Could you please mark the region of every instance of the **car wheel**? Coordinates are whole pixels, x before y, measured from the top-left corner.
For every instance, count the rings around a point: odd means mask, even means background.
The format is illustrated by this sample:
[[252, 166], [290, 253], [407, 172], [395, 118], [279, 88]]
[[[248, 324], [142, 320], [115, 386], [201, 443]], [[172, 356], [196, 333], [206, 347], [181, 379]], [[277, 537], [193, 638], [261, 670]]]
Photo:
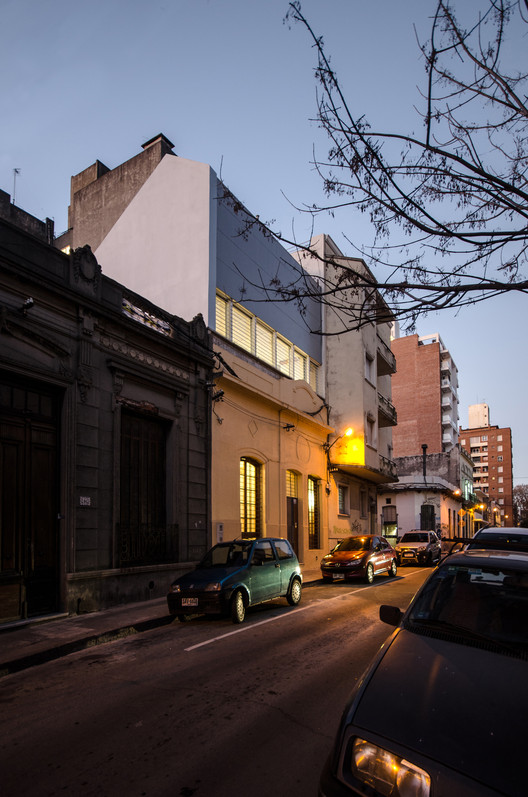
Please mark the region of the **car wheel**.
[[367, 566], [365, 574], [365, 579], [368, 584], [372, 584], [374, 580], [374, 571], [373, 566], [370, 562]]
[[301, 583], [299, 579], [295, 578], [292, 583], [291, 587], [287, 595], [287, 601], [291, 606], [295, 606], [299, 604], [301, 600], [302, 592], [302, 588]]
[[238, 589], [233, 596], [231, 602], [231, 618], [234, 623], [239, 624], [243, 622], [245, 618], [246, 609], [242, 592]]
[[395, 559], [393, 559], [389, 570], [389, 576], [395, 577], [397, 574], [397, 564]]

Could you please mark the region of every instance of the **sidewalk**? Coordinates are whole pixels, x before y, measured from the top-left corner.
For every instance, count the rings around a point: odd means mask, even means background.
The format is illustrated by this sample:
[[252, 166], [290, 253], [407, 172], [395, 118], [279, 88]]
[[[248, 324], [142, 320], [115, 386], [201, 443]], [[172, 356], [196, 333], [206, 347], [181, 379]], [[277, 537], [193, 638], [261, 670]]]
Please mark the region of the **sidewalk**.
[[[168, 624], [175, 620], [168, 613], [166, 597], [148, 601], [120, 606], [88, 614], [71, 616], [60, 614], [0, 625], [0, 677], [21, 671], [30, 667], [50, 661], [93, 646], [106, 643]], [[320, 570], [303, 570], [303, 585], [307, 586], [319, 580]]]

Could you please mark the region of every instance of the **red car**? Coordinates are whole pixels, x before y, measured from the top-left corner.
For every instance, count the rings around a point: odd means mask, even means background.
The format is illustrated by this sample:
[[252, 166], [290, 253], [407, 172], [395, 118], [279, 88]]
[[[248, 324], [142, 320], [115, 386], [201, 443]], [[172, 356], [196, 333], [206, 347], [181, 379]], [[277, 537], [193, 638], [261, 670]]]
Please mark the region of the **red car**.
[[345, 580], [350, 578], [361, 577], [369, 584], [373, 582], [375, 575], [386, 573], [390, 576], [395, 576], [397, 572], [397, 555], [395, 550], [384, 537], [373, 535], [363, 535], [359, 536], [352, 536], [340, 541], [329, 554], [322, 558], [321, 571], [323, 579], [329, 581]]

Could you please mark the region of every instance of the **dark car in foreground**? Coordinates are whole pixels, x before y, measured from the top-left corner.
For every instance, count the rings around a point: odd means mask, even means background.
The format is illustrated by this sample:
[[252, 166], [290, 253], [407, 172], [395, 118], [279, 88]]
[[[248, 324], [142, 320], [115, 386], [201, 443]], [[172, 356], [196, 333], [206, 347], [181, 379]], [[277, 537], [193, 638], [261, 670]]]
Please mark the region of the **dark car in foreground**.
[[301, 601], [302, 587], [302, 575], [298, 560], [289, 542], [280, 538], [263, 538], [259, 539], [241, 539], [220, 543], [209, 550], [194, 570], [175, 580], [171, 585], [167, 598], [169, 612], [183, 621], [195, 614], [230, 615], [234, 623], [243, 622], [248, 607], [276, 598], [285, 597], [290, 605], [296, 606]]
[[440, 540], [434, 531], [411, 530], [405, 533], [401, 537], [395, 547], [399, 565], [408, 564], [414, 564], [431, 566], [440, 560], [442, 553], [442, 548]]
[[487, 548], [517, 550], [528, 551], [528, 529], [517, 527], [488, 527], [477, 531], [467, 544], [469, 550], [477, 548]]
[[387, 540], [383, 537], [375, 535], [361, 535], [348, 537], [338, 543], [321, 561], [321, 573], [324, 581], [341, 581], [359, 577], [364, 579], [368, 583], [372, 583], [375, 576], [381, 573], [394, 577], [397, 573], [397, 560], [395, 551]]
[[528, 552], [475, 549], [450, 555], [434, 570], [404, 613], [394, 606], [380, 606], [380, 619], [396, 627], [356, 687], [342, 717], [334, 748], [320, 778], [319, 797], [346, 797], [353, 794], [399, 797], [485, 797], [496, 795], [523, 797], [528, 793], [526, 767], [522, 752], [524, 724], [528, 705]]

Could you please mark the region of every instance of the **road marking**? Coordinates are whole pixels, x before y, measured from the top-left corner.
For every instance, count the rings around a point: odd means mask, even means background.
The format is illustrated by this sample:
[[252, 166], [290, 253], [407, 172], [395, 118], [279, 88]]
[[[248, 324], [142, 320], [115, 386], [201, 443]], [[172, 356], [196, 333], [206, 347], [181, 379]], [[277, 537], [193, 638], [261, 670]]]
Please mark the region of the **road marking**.
[[[234, 630], [191, 646], [184, 649], [185, 652], [189, 652], [229, 637], [236, 634], [251, 630], [259, 626], [287, 617], [291, 617], [293, 613], [298, 613], [313, 608], [313, 606], [338, 600], [364, 590], [367, 586], [362, 586], [348, 592], [340, 594], [328, 599], [320, 600], [305, 606], [296, 608], [292, 611], [279, 614], [261, 621], [245, 625]], [[379, 587], [392, 582], [387, 581], [377, 585]], [[423, 572], [423, 569], [413, 571], [414, 574]], [[407, 578], [410, 574], [399, 576], [402, 578]]]

